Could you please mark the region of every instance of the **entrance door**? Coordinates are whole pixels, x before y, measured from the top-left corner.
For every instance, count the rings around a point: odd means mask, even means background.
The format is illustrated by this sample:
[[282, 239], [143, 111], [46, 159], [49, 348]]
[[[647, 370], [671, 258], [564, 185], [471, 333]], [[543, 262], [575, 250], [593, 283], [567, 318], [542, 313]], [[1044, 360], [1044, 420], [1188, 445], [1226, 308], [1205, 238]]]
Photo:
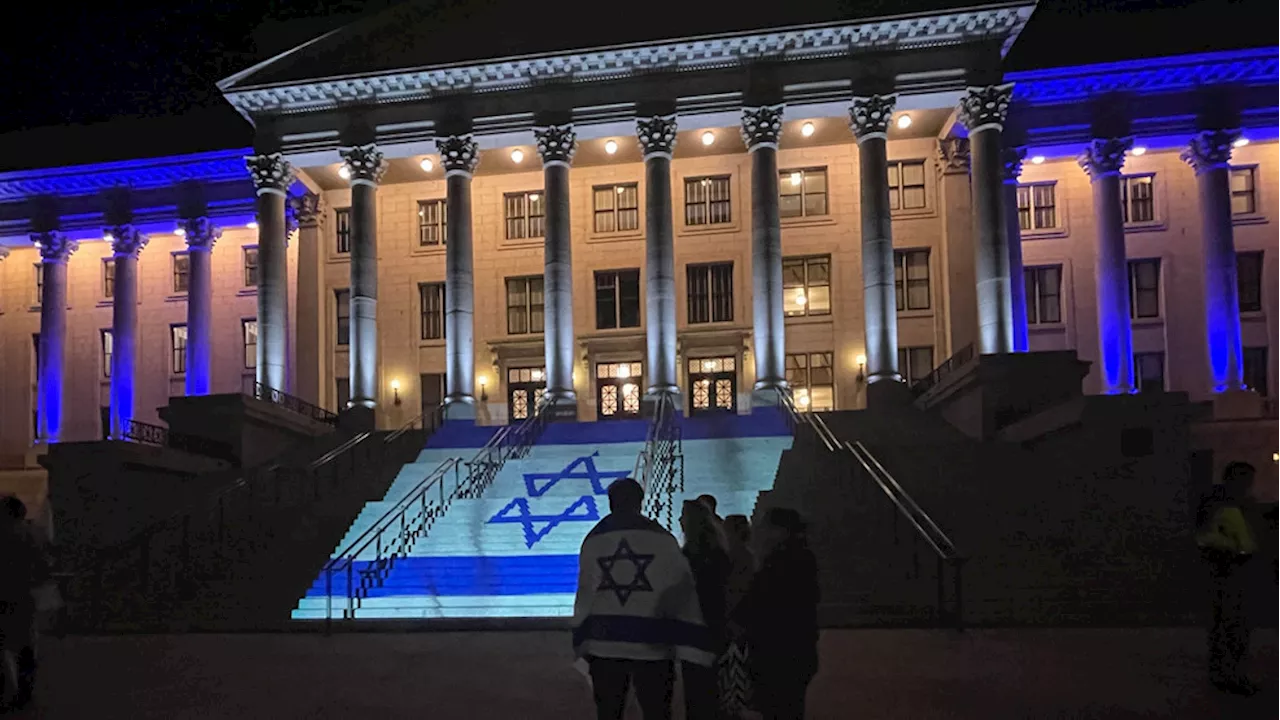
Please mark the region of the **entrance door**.
[[508, 369], [507, 385], [508, 393], [509, 423], [514, 423], [526, 419], [535, 411], [537, 404], [546, 390], [545, 367], [513, 367]]
[[106, 440], [110, 439], [111, 428], [110, 405], [105, 406], [100, 406], [101, 439]]
[[691, 358], [688, 362], [688, 371], [691, 415], [718, 412], [736, 412], [737, 383], [736, 358], [731, 356], [708, 358]]
[[613, 363], [596, 363], [597, 387], [597, 415], [600, 420], [640, 417], [642, 386], [642, 363], [637, 361]]
[[436, 373], [421, 373], [420, 378], [421, 404], [421, 411], [428, 422], [443, 402], [445, 394], [445, 375]]

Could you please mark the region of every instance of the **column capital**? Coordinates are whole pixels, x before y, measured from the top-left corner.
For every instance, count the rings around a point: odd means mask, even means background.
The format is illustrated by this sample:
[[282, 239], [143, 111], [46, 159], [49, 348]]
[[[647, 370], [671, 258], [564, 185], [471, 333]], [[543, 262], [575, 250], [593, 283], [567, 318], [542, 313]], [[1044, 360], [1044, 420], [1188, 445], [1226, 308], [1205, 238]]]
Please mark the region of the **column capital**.
[[534, 128], [535, 141], [538, 153], [544, 165], [559, 164], [570, 165], [576, 148], [576, 134], [571, 124], [551, 125]]
[[671, 158], [676, 142], [677, 124], [676, 114], [668, 115], [657, 115], [646, 118], [637, 118], [636, 123], [638, 140], [644, 157], [647, 158], [651, 155], [659, 155]]
[[958, 118], [971, 134], [988, 129], [1002, 130], [1011, 100], [1014, 85], [1010, 82], [1005, 84], [974, 87], [968, 87], [966, 93], [958, 103]]
[[1090, 141], [1078, 158], [1079, 165], [1088, 173], [1092, 180], [1111, 175], [1119, 174], [1123, 166], [1126, 154], [1133, 144], [1133, 137], [1122, 137], [1120, 138], [1095, 138]]
[[349, 182], [353, 185], [364, 183], [375, 185], [379, 183], [386, 169], [383, 153], [379, 150], [373, 142], [362, 145], [340, 148], [339, 152], [350, 175]]
[[321, 216], [321, 197], [317, 194], [308, 192], [296, 197], [289, 198], [286, 205], [293, 217], [294, 222], [300, 227], [314, 227], [319, 223]]
[[64, 263], [78, 248], [78, 242], [70, 239], [58, 231], [45, 231], [31, 234], [34, 246], [39, 250], [43, 263]]
[[1024, 147], [1011, 147], [1005, 146], [1002, 150], [1003, 177], [1006, 184], [1016, 184], [1020, 176], [1022, 169], [1022, 165], [1028, 150]]
[[938, 139], [938, 170], [941, 175], [968, 174], [970, 167], [970, 150], [968, 138], [951, 137]]
[[776, 149], [778, 145], [784, 108], [781, 104], [753, 107], [744, 107], [742, 111], [742, 120], [741, 131], [744, 142], [750, 152], [758, 148], [766, 147]]
[[248, 156], [244, 158], [258, 194], [269, 193], [283, 194], [292, 183], [295, 176], [294, 168], [286, 161], [281, 153], [264, 154]]
[[473, 174], [480, 160], [479, 147], [471, 134], [442, 137], [436, 137], [435, 143], [447, 176], [456, 173]]
[[887, 129], [897, 101], [897, 94], [863, 96], [853, 97], [850, 109], [850, 126], [858, 143], [868, 139], [887, 139]]
[[181, 225], [184, 231], [185, 241], [190, 251], [211, 251], [214, 245], [222, 233], [222, 229], [212, 223], [207, 216], [197, 216], [183, 219]]
[[117, 224], [104, 229], [104, 236], [109, 237], [113, 253], [117, 256], [124, 256], [136, 258], [149, 241], [149, 236], [139, 231], [131, 225], [123, 224]]
[[1229, 167], [1234, 142], [1241, 134], [1239, 129], [1214, 129], [1201, 131], [1192, 136], [1188, 147], [1181, 154], [1181, 159], [1193, 168], [1197, 175], [1210, 170]]

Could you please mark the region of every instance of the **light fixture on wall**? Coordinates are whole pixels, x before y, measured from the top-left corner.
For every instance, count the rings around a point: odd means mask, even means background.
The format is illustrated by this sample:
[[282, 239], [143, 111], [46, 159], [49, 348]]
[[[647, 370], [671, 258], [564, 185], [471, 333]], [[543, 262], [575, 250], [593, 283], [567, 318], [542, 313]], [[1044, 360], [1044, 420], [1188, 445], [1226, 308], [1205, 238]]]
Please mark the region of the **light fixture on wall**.
[[423, 159], [420, 164], [421, 169], [425, 172], [432, 172], [434, 168], [434, 163], [432, 159], [428, 157]]
[[1130, 154], [1133, 156], [1141, 156], [1145, 154], [1148, 149], [1144, 146], [1136, 146], [1130, 149]]
[[618, 149], [618, 143], [614, 140], [611, 139], [605, 142], [604, 148], [607, 154], [612, 155], [616, 153]]
[[802, 173], [798, 171], [790, 173], [789, 179], [792, 186], [799, 186], [802, 181]]
[[801, 133], [803, 137], [809, 137], [813, 135], [815, 131], [815, 125], [811, 122], [804, 122], [801, 128]]
[[527, 196], [530, 203], [534, 203], [538, 202], [540, 195], [537, 193], [531, 193]]
[[488, 401], [488, 397], [486, 388], [487, 384], [487, 376], [483, 375], [478, 376], [478, 383], [480, 387], [480, 399], [483, 403]]
[[259, 224], [255, 221], [251, 221], [245, 226], [249, 229], [257, 229]]
[[1233, 147], [1238, 148], [1243, 147], [1249, 144], [1249, 139], [1245, 137], [1241, 137], [1232, 142]]
[[348, 180], [350, 177], [350, 169], [344, 164], [339, 168], [338, 173], [341, 179]]
[[1032, 164], [1039, 165], [1046, 161], [1044, 155], [1036, 155], [1031, 158]]
[[702, 133], [701, 137], [701, 141], [704, 146], [708, 146], [712, 145], [715, 141], [715, 134], [711, 130], [707, 130]]
[[865, 354], [860, 354], [856, 356], [855, 361], [858, 366], [858, 373], [856, 377], [857, 382], [861, 383], [865, 381], [865, 372], [866, 358]]
[[522, 162], [524, 158], [524, 154], [522, 150], [518, 149], [514, 149], [510, 155], [512, 162], [518, 164]]
[[912, 123], [912, 119], [908, 114], [903, 114], [897, 119], [896, 124], [899, 129], [906, 129], [910, 127]]
[[187, 234], [185, 228], [179, 226], [174, 230], [174, 234], [179, 237], [183, 237]]
[[391, 382], [391, 387], [393, 391], [393, 402], [395, 406], [400, 406], [402, 402], [400, 394], [400, 383], [399, 379], [393, 379]]

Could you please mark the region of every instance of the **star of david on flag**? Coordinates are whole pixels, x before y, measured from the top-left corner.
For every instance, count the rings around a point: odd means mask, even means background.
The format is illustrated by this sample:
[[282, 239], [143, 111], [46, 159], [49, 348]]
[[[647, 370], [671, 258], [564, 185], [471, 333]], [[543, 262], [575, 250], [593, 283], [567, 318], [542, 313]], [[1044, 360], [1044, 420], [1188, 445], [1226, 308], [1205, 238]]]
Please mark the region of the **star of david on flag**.
[[[489, 520], [488, 524], [522, 524], [526, 546], [530, 549], [553, 529], [563, 522], [594, 522], [601, 519], [594, 497], [584, 495], [574, 501], [561, 512], [557, 514], [535, 514], [531, 512], [528, 498], [515, 498]], [[546, 523], [540, 528], [535, 527], [535, 523]]]
[[[590, 480], [592, 493], [598, 495], [606, 495], [608, 483], [629, 476], [629, 471], [602, 471], [597, 469], [594, 459], [600, 455], [598, 451], [589, 456], [578, 457], [559, 472], [547, 473], [524, 473], [524, 480], [529, 497], [541, 497], [563, 480]], [[578, 470], [582, 466], [586, 466], [583, 470]]]
[[[614, 592], [620, 604], [625, 606], [634, 592], [653, 592], [653, 587], [644, 572], [655, 558], [655, 554], [639, 554], [634, 552], [624, 536], [619, 542], [613, 554], [595, 558], [602, 572], [602, 577], [596, 591], [608, 590]], [[630, 580], [625, 584], [618, 581], [613, 572], [622, 563], [629, 563], [633, 569]]]

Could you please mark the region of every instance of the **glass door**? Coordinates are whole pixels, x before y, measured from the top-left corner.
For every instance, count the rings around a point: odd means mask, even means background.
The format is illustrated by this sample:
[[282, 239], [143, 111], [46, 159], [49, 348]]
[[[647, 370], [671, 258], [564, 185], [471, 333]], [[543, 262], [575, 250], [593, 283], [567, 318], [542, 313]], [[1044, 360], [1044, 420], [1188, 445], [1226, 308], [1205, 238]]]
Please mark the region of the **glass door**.
[[688, 371], [691, 415], [718, 412], [736, 412], [737, 382], [736, 358], [732, 356], [707, 358], [691, 358], [688, 362]]
[[596, 363], [597, 417], [602, 420], [608, 419], [635, 418], [640, 416], [642, 391], [642, 374], [643, 366], [641, 362]]
[[507, 372], [509, 423], [514, 423], [526, 419], [534, 412], [546, 389], [545, 369], [541, 367], [511, 367]]

